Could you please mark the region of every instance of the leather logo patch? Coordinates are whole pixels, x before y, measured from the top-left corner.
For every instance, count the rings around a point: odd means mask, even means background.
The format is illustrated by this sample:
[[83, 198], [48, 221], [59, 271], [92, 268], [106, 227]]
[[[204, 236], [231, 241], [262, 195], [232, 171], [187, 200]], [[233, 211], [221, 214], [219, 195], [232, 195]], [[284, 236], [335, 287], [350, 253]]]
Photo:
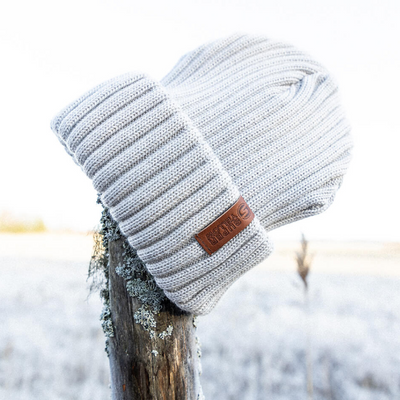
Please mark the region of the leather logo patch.
[[217, 219], [205, 228], [199, 233], [195, 235], [196, 239], [206, 252], [210, 255], [219, 249], [230, 240], [250, 224], [254, 218], [254, 214], [241, 195], [236, 203]]

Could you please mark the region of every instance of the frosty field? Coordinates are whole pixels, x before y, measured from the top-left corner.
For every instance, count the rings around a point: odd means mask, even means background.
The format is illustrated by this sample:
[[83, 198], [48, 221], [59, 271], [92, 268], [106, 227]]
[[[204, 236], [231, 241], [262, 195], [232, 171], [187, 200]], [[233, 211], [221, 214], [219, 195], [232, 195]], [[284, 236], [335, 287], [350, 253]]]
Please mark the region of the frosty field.
[[[307, 399], [306, 382], [306, 352], [308, 339], [313, 366], [314, 400], [400, 400], [400, 245], [373, 243], [311, 243], [311, 250], [315, 255], [310, 279], [309, 310], [305, 306], [302, 282], [297, 275], [293, 255], [298, 243], [277, 243], [274, 255], [245, 275], [231, 287], [212, 313], [198, 319], [198, 335], [202, 344], [202, 385], [207, 400], [296, 400]], [[95, 400], [109, 399], [108, 361], [104, 351], [104, 340], [99, 321], [101, 304], [96, 293], [88, 298], [86, 278], [88, 260], [91, 254], [92, 238], [84, 235], [39, 234], [35, 235], [0, 235], [0, 400]]]

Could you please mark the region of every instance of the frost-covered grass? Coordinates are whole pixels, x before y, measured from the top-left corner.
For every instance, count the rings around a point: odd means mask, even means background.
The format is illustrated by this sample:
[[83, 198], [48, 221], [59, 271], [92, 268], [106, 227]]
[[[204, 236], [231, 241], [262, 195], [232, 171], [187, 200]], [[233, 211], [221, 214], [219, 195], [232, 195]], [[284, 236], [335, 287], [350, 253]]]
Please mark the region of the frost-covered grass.
[[[307, 399], [305, 357], [307, 331], [311, 336], [315, 400], [400, 400], [400, 276], [394, 272], [393, 276], [336, 274], [326, 271], [309, 275], [310, 312], [305, 314], [302, 282], [295, 272], [296, 266], [292, 256], [293, 249], [277, 249], [277, 256], [248, 273], [232, 286], [212, 313], [197, 320], [198, 333], [202, 346], [202, 386], [207, 400], [266, 400], [288, 400]], [[86, 283], [87, 263], [90, 257], [90, 238], [70, 236], [0, 236], [0, 399], [22, 400], [90, 400], [109, 399], [109, 381], [108, 362], [104, 349], [104, 339], [99, 320], [102, 305], [96, 294], [89, 297]], [[387, 259], [376, 252], [374, 262], [385, 271], [400, 261], [397, 251]], [[341, 253], [339, 269], [344, 272], [343, 262], [363, 263], [361, 247], [359, 258], [353, 252], [350, 258]], [[292, 262], [292, 267], [272, 271], [270, 265], [280, 265], [284, 252], [289, 252], [285, 264]], [[335, 252], [321, 249], [332, 262]], [[372, 255], [368, 253], [369, 273], [372, 269]], [[318, 266], [318, 247], [315, 261]]]
[[97, 296], [92, 296], [87, 303], [86, 276], [86, 265], [80, 262], [71, 261], [15, 259], [8, 257], [0, 257], [0, 317], [1, 321], [0, 336], [0, 400], [37, 400], [108, 399], [108, 387], [109, 381], [108, 362], [104, 350], [104, 338], [99, 319], [102, 305]]
[[206, 396], [211, 399], [286, 400], [307, 399], [306, 384], [306, 356], [307, 331], [311, 336], [315, 399], [338, 400], [400, 400], [400, 278], [393, 278], [333, 275], [313, 275], [309, 276], [310, 296], [310, 314], [305, 314], [302, 283], [294, 274], [258, 271], [244, 277], [227, 294], [214, 313], [199, 319], [198, 332], [203, 344], [203, 383]]

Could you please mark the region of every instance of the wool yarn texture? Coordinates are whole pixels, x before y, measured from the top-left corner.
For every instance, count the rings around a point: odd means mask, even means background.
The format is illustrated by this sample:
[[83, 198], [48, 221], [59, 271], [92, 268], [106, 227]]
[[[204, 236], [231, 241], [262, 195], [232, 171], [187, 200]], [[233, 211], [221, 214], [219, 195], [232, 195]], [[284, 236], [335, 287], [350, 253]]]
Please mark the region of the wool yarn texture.
[[[290, 45], [261, 36], [236, 34], [205, 44], [183, 56], [174, 67], [160, 82], [142, 73], [129, 73], [104, 82], [85, 94], [58, 114], [51, 123], [52, 129], [69, 154], [90, 179], [118, 226], [167, 297], [183, 310], [199, 315], [209, 313], [232, 283], [271, 254], [272, 246], [268, 231], [289, 223], [321, 213], [331, 204], [347, 170], [351, 156], [352, 142], [349, 125], [341, 105], [336, 82], [325, 68], [305, 53]], [[196, 239], [196, 235], [230, 209], [241, 195], [254, 214], [252, 222], [215, 252], [208, 254]]]

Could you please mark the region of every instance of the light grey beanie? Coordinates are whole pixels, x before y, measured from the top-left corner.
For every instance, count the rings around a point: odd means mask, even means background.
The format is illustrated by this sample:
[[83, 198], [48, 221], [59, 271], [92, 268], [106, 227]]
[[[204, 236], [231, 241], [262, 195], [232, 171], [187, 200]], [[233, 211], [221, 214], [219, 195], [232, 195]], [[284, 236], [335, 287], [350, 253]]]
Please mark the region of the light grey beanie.
[[159, 82], [141, 73], [130, 73], [110, 80], [94, 88], [59, 113], [52, 122], [52, 129], [68, 152], [91, 180], [122, 232], [169, 299], [182, 309], [199, 315], [209, 313], [228, 287], [245, 272], [264, 260], [273, 250], [267, 232], [280, 226], [324, 211], [332, 202], [348, 167], [352, 145], [349, 126], [339, 101], [336, 84], [325, 68], [304, 53], [289, 45], [260, 36], [234, 35], [204, 45], [182, 57], [170, 73]]

